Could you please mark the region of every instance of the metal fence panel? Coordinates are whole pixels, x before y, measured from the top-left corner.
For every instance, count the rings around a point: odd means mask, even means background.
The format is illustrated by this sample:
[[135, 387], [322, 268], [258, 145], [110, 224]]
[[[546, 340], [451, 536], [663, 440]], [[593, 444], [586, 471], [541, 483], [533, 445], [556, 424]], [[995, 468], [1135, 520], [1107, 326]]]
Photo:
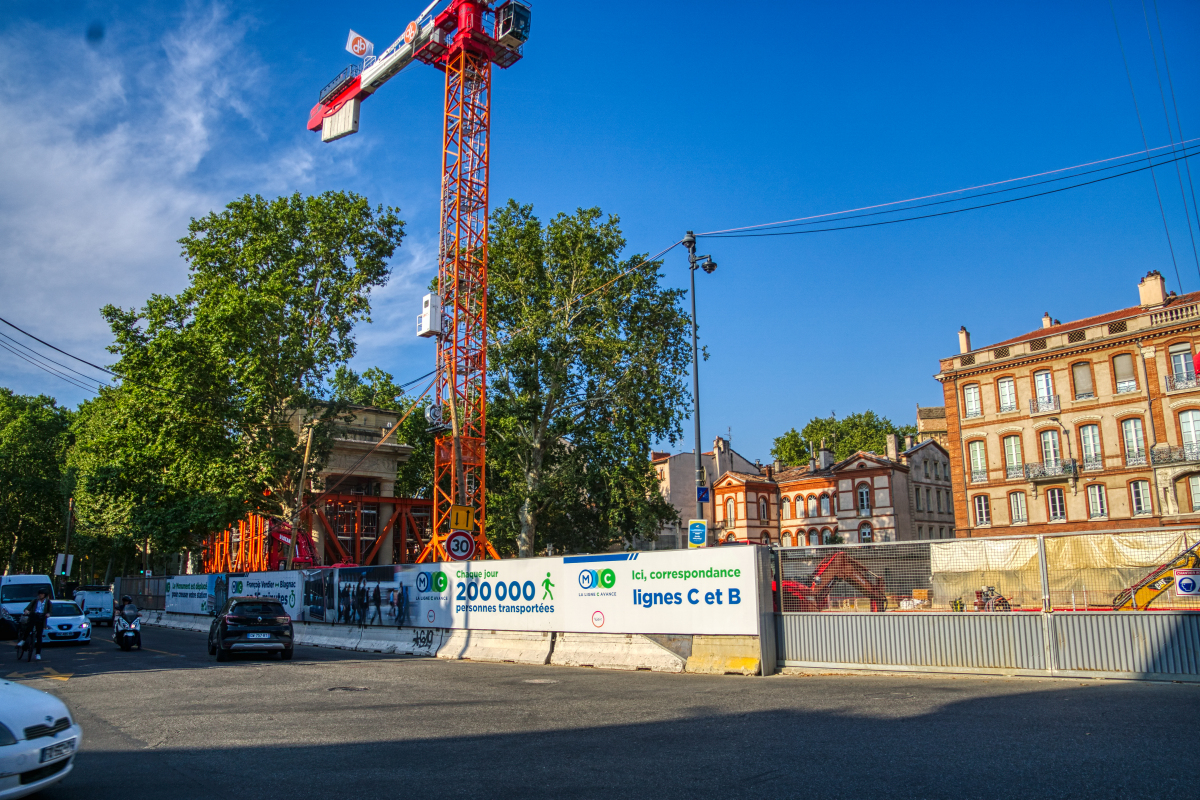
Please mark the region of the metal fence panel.
[[783, 665], [846, 667], [856, 666], [1019, 671], [1045, 671], [1046, 667], [1043, 626], [1040, 614], [960, 614], [951, 612], [922, 614], [787, 613], [777, 615], [777, 645]]
[[1127, 677], [1153, 677], [1194, 680], [1200, 677], [1200, 614], [1183, 612], [1151, 612], [1124, 614], [1107, 612], [1053, 614], [1051, 624], [1056, 671], [1067, 673], [1090, 673]]

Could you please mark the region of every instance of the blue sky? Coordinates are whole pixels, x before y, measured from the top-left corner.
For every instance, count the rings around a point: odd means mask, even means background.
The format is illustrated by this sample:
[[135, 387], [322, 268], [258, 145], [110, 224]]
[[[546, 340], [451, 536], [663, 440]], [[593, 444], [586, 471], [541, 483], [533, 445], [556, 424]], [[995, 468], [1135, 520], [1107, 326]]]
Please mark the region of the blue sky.
[[[575, 3], [540, 0], [523, 62], [494, 76], [491, 196], [532, 203], [543, 217], [589, 205], [620, 216], [631, 252], [657, 252], [691, 229], [702, 231], [804, 216], [964, 187], [1137, 151], [1143, 145], [1108, 3], [778, 3], [759, 17], [728, 3]], [[416, 64], [363, 105], [360, 134], [325, 146], [304, 125], [319, 89], [353, 58], [342, 49], [350, 27], [385, 48], [426, 3], [134, 3], [6, 0], [0, 12], [0, 261], [0, 314], [72, 352], [108, 363], [100, 305], [140, 305], [151, 292], [178, 292], [187, 276], [176, 245], [189, 220], [249, 191], [270, 195], [344, 188], [401, 208], [410, 234], [393, 264], [393, 280], [376, 298], [375, 323], [360, 330], [359, 369], [378, 364], [404, 381], [432, 368], [433, 345], [412, 335], [421, 290], [435, 270], [442, 75]], [[1137, 303], [1136, 281], [1157, 268], [1179, 289], [1148, 172], [1075, 191], [952, 217], [857, 231], [701, 242], [720, 264], [716, 274], [699, 276], [699, 319], [711, 359], [701, 367], [704, 439], [731, 429], [737, 450], [766, 460], [772, 438], [814, 416], [872, 409], [899, 422], [912, 422], [916, 405], [941, 405], [936, 359], [957, 352], [957, 328], [967, 325], [977, 346], [1035, 329], [1044, 310], [1063, 321]], [[1180, 0], [1157, 1], [1185, 137], [1200, 136], [1200, 6]], [[1166, 145], [1169, 139], [1140, 1], [1114, 0], [1149, 146]], [[1174, 169], [1157, 172], [1184, 291], [1200, 289]], [[86, 395], [0, 351], [0, 384], [75, 404]], [[686, 287], [683, 254], [668, 255], [667, 282]], [[105, 25], [104, 39], [88, 44], [84, 33], [95, 20]], [[1153, 0], [1146, 7], [1157, 39]]]

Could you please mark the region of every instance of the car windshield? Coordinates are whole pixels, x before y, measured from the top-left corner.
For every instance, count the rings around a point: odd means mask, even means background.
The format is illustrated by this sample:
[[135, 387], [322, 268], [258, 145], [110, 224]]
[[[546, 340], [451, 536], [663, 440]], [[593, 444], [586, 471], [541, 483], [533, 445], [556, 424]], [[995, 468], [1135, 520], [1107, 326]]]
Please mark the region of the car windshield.
[[18, 602], [23, 601], [27, 602], [36, 598], [39, 590], [44, 590], [48, 596], [52, 595], [52, 586], [47, 583], [9, 583], [0, 588], [0, 602]]
[[238, 616], [286, 616], [288, 615], [280, 603], [258, 602], [240, 602], [233, 605], [228, 614]]
[[59, 602], [57, 601], [52, 603], [51, 616], [62, 617], [81, 616], [82, 614], [79, 607], [74, 602]]

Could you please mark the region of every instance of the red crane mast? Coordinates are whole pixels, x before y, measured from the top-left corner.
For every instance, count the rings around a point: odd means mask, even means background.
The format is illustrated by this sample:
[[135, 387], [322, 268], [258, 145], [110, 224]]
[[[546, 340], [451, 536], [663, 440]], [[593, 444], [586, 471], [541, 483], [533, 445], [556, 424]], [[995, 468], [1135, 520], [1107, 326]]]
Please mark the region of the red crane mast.
[[488, 203], [491, 81], [492, 64], [507, 68], [522, 57], [521, 46], [529, 36], [530, 10], [523, 2], [508, 0], [493, 7], [483, 0], [452, 0], [432, 19], [430, 13], [445, 0], [435, 0], [380, 57], [366, 59], [361, 70], [352, 65], [327, 86], [310, 114], [309, 130], [320, 130], [325, 142], [358, 132], [360, 102], [414, 60], [433, 65], [445, 73], [445, 102], [442, 156], [438, 291], [427, 299], [417, 328], [421, 335], [437, 336], [437, 368], [434, 401], [427, 416], [439, 433], [435, 445], [434, 492], [434, 531], [417, 561], [440, 561], [452, 558], [444, 543], [451, 530], [451, 506], [469, 507], [475, 558], [499, 557], [486, 534], [486, 485], [485, 481]]

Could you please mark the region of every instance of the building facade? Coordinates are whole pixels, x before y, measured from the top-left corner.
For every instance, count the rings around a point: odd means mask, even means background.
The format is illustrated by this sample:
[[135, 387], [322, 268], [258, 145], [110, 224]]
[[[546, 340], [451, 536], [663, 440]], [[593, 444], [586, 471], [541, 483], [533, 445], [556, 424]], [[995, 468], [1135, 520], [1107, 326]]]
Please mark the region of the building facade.
[[949, 444], [948, 428], [946, 421], [946, 407], [922, 407], [918, 405], [916, 418], [917, 430], [916, 442], [923, 442], [931, 439], [938, 442], [943, 448], [947, 448]]
[[1139, 282], [1139, 305], [1064, 324], [1044, 315], [1041, 329], [983, 348], [973, 348], [966, 328], [959, 330], [960, 354], [941, 360], [938, 378], [943, 385], [953, 481], [956, 530], [958, 537], [1195, 524], [1200, 520], [1200, 389], [1196, 377], [1195, 356], [1200, 337], [1200, 292], [1179, 296], [1167, 292], [1162, 275], [1154, 270]]
[[[686, 524], [689, 519], [695, 518], [697, 500], [694, 452], [674, 454], [655, 452], [652, 456], [652, 464], [657, 473], [660, 490], [663, 496], [675, 509], [679, 517], [677, 521], [661, 529], [655, 542], [640, 543], [642, 549], [655, 550], [684, 548], [688, 546]], [[706, 472], [706, 482], [711, 498], [714, 483], [720, 475], [729, 471], [758, 474], [758, 467], [732, 449], [727, 438], [716, 437], [711, 451], [702, 453], [701, 462]], [[714, 520], [713, 503], [708, 502], [704, 506], [705, 517], [712, 532]]]
[[[768, 466], [765, 475], [726, 473], [715, 485], [715, 529], [721, 541], [796, 546], [838, 543], [863, 543], [912, 539], [912, 493], [907, 465], [895, 459], [861, 451], [835, 464], [832, 452], [823, 447], [806, 466], [779, 470]], [[890, 447], [895, 457], [894, 438]]]
[[919, 540], [953, 538], [955, 534], [954, 513], [951, 473], [951, 463], [948, 451], [936, 440], [931, 438], [906, 450], [901, 456], [902, 461], [908, 465], [911, 491], [909, 512], [912, 520], [907, 538]]

